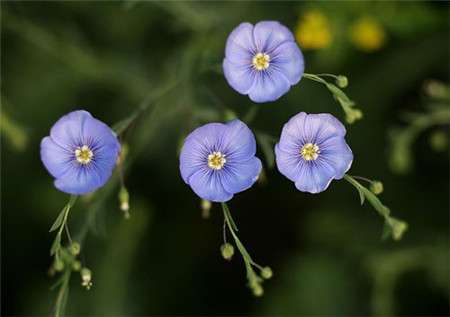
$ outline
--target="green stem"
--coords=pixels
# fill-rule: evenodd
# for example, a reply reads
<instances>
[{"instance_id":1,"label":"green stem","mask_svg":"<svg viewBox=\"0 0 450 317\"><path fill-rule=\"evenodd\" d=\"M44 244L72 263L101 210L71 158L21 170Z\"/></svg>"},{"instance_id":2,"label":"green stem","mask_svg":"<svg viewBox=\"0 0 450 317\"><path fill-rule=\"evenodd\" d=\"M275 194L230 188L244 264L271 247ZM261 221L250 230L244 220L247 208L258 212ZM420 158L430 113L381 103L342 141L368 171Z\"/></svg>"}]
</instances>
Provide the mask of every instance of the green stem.
<instances>
[{"instance_id":1,"label":"green stem","mask_svg":"<svg viewBox=\"0 0 450 317\"><path fill-rule=\"evenodd\" d=\"M346 116L346 121L350 124L362 118L362 113L359 109L355 108L355 104L340 88L333 84L328 82L319 76L314 74L304 73L303 76L304 78L323 84L330 91L343 110ZM335 75L325 74L328 76L333 76ZM334 78L338 78L337 76Z\"/></svg>"},{"instance_id":2,"label":"green stem","mask_svg":"<svg viewBox=\"0 0 450 317\"><path fill-rule=\"evenodd\" d=\"M362 185L353 177L345 173L344 179L354 186L358 190L361 200L362 205L366 198L373 207L384 219L386 224L389 229L389 233L395 240L399 240L408 227L407 223L399 219L394 218L390 215L391 213L389 208L382 204L378 197L368 189Z\"/></svg>"},{"instance_id":3,"label":"green stem","mask_svg":"<svg viewBox=\"0 0 450 317\"><path fill-rule=\"evenodd\" d=\"M68 289L71 273L71 269L67 268L64 274L62 282L59 290L58 293L55 306L55 312L54 316L56 317L60 317L64 315L65 306L67 298Z\"/></svg>"},{"instance_id":4,"label":"green stem","mask_svg":"<svg viewBox=\"0 0 450 317\"><path fill-rule=\"evenodd\" d=\"M73 206L75 203L77 199L77 196L75 195L71 195L66 210L65 208L65 213L61 225L57 234L57 235L61 236L62 232L66 225L68 217L70 210Z\"/></svg>"}]
</instances>

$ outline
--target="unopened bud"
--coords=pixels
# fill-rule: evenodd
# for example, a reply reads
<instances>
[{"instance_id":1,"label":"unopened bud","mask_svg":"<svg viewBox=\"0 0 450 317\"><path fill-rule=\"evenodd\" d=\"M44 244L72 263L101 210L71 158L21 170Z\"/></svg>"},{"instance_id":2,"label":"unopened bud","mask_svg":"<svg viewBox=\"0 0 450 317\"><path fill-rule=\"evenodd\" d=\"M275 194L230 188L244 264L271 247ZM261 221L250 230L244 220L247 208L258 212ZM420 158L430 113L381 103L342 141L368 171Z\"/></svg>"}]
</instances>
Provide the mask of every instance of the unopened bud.
<instances>
[{"instance_id":1,"label":"unopened bud","mask_svg":"<svg viewBox=\"0 0 450 317\"><path fill-rule=\"evenodd\" d=\"M234 248L231 244L227 243L226 243L222 245L221 248L222 257L226 260L231 260L234 254Z\"/></svg>"},{"instance_id":2,"label":"unopened bud","mask_svg":"<svg viewBox=\"0 0 450 317\"><path fill-rule=\"evenodd\" d=\"M336 83L338 86L338 87L342 88L346 88L348 85L348 80L346 76L340 75L336 78Z\"/></svg>"},{"instance_id":3,"label":"unopened bud","mask_svg":"<svg viewBox=\"0 0 450 317\"><path fill-rule=\"evenodd\" d=\"M269 279L273 276L273 272L270 267L267 266L265 267L261 270L261 276L265 279Z\"/></svg>"},{"instance_id":4,"label":"unopened bud","mask_svg":"<svg viewBox=\"0 0 450 317\"><path fill-rule=\"evenodd\" d=\"M76 256L80 253L81 247L79 243L75 242L74 242L70 245L69 250L69 251L72 255Z\"/></svg>"},{"instance_id":5,"label":"unopened bud","mask_svg":"<svg viewBox=\"0 0 450 317\"><path fill-rule=\"evenodd\" d=\"M81 267L81 262L77 260L73 262L72 266L72 270L75 271L80 271Z\"/></svg>"},{"instance_id":6,"label":"unopened bud","mask_svg":"<svg viewBox=\"0 0 450 317\"><path fill-rule=\"evenodd\" d=\"M57 260L56 258L53 264L53 267L55 271L59 272L63 270L65 265L64 266L64 262L60 259L58 258Z\"/></svg>"},{"instance_id":7,"label":"unopened bud","mask_svg":"<svg viewBox=\"0 0 450 317\"><path fill-rule=\"evenodd\" d=\"M202 218L206 219L210 217L210 212L212 205L212 203L208 200L203 199L202 198L201 203Z\"/></svg>"},{"instance_id":8,"label":"unopened bud","mask_svg":"<svg viewBox=\"0 0 450 317\"><path fill-rule=\"evenodd\" d=\"M441 152L446 150L448 146L448 134L443 132L444 131L435 131L435 132L431 134L429 141L431 146L435 151L440 152Z\"/></svg>"},{"instance_id":9,"label":"unopened bud","mask_svg":"<svg viewBox=\"0 0 450 317\"><path fill-rule=\"evenodd\" d=\"M127 190L124 186L122 186L119 192L118 198L119 198L120 205L120 209L124 212L126 220L127 219L129 218L129 194Z\"/></svg>"},{"instance_id":10,"label":"unopened bud","mask_svg":"<svg viewBox=\"0 0 450 317\"><path fill-rule=\"evenodd\" d=\"M264 289L263 288L260 284L254 284L252 287L253 294L257 297L261 297L264 293Z\"/></svg>"},{"instance_id":11,"label":"unopened bud","mask_svg":"<svg viewBox=\"0 0 450 317\"><path fill-rule=\"evenodd\" d=\"M82 286L83 286L88 290L91 288L92 284L92 275L91 271L87 268L82 268L80 273L82 281Z\"/></svg>"},{"instance_id":12,"label":"unopened bud","mask_svg":"<svg viewBox=\"0 0 450 317\"><path fill-rule=\"evenodd\" d=\"M370 185L370 191L376 195L378 195L382 193L384 188L383 185L383 183L379 181L372 181Z\"/></svg>"}]
</instances>

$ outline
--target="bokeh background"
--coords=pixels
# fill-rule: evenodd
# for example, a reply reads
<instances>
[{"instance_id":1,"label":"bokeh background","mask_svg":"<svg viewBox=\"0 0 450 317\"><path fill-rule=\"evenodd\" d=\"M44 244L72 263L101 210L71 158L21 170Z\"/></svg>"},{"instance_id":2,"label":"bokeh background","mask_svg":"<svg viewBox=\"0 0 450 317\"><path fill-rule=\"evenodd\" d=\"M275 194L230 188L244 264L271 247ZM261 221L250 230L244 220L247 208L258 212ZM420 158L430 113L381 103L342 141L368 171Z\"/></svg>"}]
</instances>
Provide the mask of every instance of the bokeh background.
<instances>
[{"instance_id":1,"label":"bokeh background","mask_svg":"<svg viewBox=\"0 0 450 317\"><path fill-rule=\"evenodd\" d=\"M130 193L131 219L125 220L118 201L119 179L116 174L105 188L78 201L70 216L69 225L75 239L83 234L81 261L93 271L93 287L88 291L82 287L79 273L71 277L67 315L304 315L449 315L449 161L448 144L449 74L449 7L447 2L120 2L13 2L1 2L1 144L1 206L1 315L50 315L58 292L49 288L57 278L48 275L52 260L48 254L54 235L47 231L69 197L56 190L39 157L39 144L57 118L74 109L84 109L111 125L127 117L143 103L150 106L122 136L129 150L125 165L125 183ZM350 79L346 92L364 111L364 119L348 127L348 141L356 157L350 174L382 180L386 191L379 198L392 209L393 215L408 221L410 227L401 241L381 240L383 221L369 205L360 206L357 192L346 181L336 181L320 196L301 193L271 165L270 136L278 137L283 123L298 112L330 112L343 120L342 110L323 86L305 79L275 103L256 105L230 88L220 71L227 34L242 21L278 20L293 30L305 56L306 72L344 74ZM265 162L265 178L251 189L236 196L229 205L240 230L240 237L257 262L272 266L275 277L264 283L265 295L255 299L246 285L244 265L238 253L230 263L221 259L222 217L220 206L214 204L207 219L203 218L199 200L179 177L177 152L186 133L206 122L225 120L235 115L244 119L261 137L258 154ZM153 96L169 85L170 91L157 98Z\"/></svg>"}]
</instances>

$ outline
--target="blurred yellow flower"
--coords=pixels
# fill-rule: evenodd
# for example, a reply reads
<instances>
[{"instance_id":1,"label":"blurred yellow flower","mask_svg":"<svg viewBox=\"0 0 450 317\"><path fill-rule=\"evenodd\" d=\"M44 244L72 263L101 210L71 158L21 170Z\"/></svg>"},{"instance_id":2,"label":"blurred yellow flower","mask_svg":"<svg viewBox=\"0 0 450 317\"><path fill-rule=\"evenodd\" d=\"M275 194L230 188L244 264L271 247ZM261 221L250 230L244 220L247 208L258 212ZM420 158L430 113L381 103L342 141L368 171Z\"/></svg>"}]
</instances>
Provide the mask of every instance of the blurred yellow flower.
<instances>
[{"instance_id":1,"label":"blurred yellow flower","mask_svg":"<svg viewBox=\"0 0 450 317\"><path fill-rule=\"evenodd\" d=\"M358 48L364 51L369 52L375 51L380 49L385 43L386 38L386 34L384 28L375 20L370 17L362 17L353 24L350 29L350 38L354 45Z\"/></svg>"},{"instance_id":2,"label":"blurred yellow flower","mask_svg":"<svg viewBox=\"0 0 450 317\"><path fill-rule=\"evenodd\" d=\"M332 35L328 21L325 15L321 12L317 10L312 10L305 12L299 20L295 32L297 41L300 45L301 49L320 49L328 47L331 43L332 39Z\"/></svg>"}]
</instances>

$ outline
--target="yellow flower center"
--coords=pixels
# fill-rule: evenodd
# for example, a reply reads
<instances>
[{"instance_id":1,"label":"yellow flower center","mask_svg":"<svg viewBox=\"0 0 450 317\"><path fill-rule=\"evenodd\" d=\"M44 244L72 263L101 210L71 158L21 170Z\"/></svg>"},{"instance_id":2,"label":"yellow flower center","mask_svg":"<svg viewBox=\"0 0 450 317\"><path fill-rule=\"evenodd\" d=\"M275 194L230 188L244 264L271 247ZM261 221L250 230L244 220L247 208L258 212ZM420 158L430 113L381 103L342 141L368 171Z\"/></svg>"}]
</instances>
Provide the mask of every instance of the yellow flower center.
<instances>
[{"instance_id":1,"label":"yellow flower center","mask_svg":"<svg viewBox=\"0 0 450 317\"><path fill-rule=\"evenodd\" d=\"M258 53L253 57L252 62L254 68L259 71L264 70L268 68L270 64L270 56L264 53Z\"/></svg>"},{"instance_id":2,"label":"yellow flower center","mask_svg":"<svg viewBox=\"0 0 450 317\"><path fill-rule=\"evenodd\" d=\"M88 146L84 145L82 147L78 147L75 151L75 156L78 163L85 165L89 163L92 159L94 155L92 151Z\"/></svg>"},{"instance_id":3,"label":"yellow flower center","mask_svg":"<svg viewBox=\"0 0 450 317\"><path fill-rule=\"evenodd\" d=\"M225 155L220 152L214 152L208 155L208 166L212 169L216 170L220 170L224 166L226 162Z\"/></svg>"},{"instance_id":4,"label":"yellow flower center","mask_svg":"<svg viewBox=\"0 0 450 317\"><path fill-rule=\"evenodd\" d=\"M311 143L307 143L301 148L300 153L304 159L308 161L317 159L320 153L319 147L315 144Z\"/></svg>"}]
</instances>

